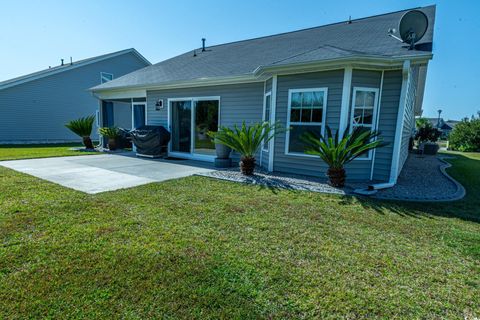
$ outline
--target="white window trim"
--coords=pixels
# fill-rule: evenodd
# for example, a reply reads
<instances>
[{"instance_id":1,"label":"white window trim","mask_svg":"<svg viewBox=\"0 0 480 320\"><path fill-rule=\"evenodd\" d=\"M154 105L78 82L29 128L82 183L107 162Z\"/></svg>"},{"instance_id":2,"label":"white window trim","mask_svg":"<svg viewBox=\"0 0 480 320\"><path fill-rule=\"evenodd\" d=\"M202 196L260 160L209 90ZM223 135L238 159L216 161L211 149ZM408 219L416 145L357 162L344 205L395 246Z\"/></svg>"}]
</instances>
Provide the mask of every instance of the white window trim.
<instances>
[{"instance_id":1,"label":"white window trim","mask_svg":"<svg viewBox=\"0 0 480 320\"><path fill-rule=\"evenodd\" d=\"M102 83L100 84L107 83L102 81L103 79L103 75L107 75L111 76L112 79L108 81L112 81L114 79L114 75L112 73L104 72L100 72L100 83Z\"/></svg>"},{"instance_id":2,"label":"white window trim","mask_svg":"<svg viewBox=\"0 0 480 320\"><path fill-rule=\"evenodd\" d=\"M293 89L289 89L288 93L287 118L287 123L286 128L289 129L291 125L307 125L318 126L320 123L312 123L292 122L290 121L291 115L291 98L293 93L306 92L319 91L323 91L323 105L322 116L321 131L321 135L324 135L326 123L326 115L328 96L328 87L323 87L321 88L311 88ZM286 131L285 146L285 155L291 156L313 158L318 158L318 156L303 153L295 152L289 152L290 130Z\"/></svg>"},{"instance_id":3,"label":"white window trim","mask_svg":"<svg viewBox=\"0 0 480 320\"><path fill-rule=\"evenodd\" d=\"M272 93L273 92L269 91L264 95L264 101L262 118L262 122L265 122L266 120L266 104L267 98L269 95L270 99L270 108L269 113L270 111L269 120L271 124L272 120L271 122L272 108ZM269 149L265 149L265 145L263 140L262 143L262 149L260 149L264 152L269 152Z\"/></svg>"},{"instance_id":4,"label":"white window trim","mask_svg":"<svg viewBox=\"0 0 480 320\"><path fill-rule=\"evenodd\" d=\"M350 113L349 132L352 133L354 126L353 122L354 116L354 112L356 95L357 91L367 91L374 92L375 94L373 112L372 124L370 128L371 131L377 130L377 114L379 94L379 88L367 87L353 87L353 91L352 95ZM369 150L368 157L360 158L355 158L354 161L368 161L372 160L372 150Z\"/></svg>"},{"instance_id":5,"label":"white window trim","mask_svg":"<svg viewBox=\"0 0 480 320\"><path fill-rule=\"evenodd\" d=\"M221 123L221 96L202 96L200 97L189 97L167 98L167 115L168 117L167 122L168 130L172 133L172 118L171 120L172 112L171 110L172 106L172 102L177 101L191 101L192 105L192 114L194 110L194 101L217 100L219 105L218 108L218 125L220 129ZM172 139L170 139L168 146L168 151L169 155L178 157L183 158L204 161L213 162L216 156L205 155L194 153L194 136L195 132L194 127L194 121L192 121L191 128L191 147L190 152L184 152L172 151Z\"/></svg>"}]
</instances>

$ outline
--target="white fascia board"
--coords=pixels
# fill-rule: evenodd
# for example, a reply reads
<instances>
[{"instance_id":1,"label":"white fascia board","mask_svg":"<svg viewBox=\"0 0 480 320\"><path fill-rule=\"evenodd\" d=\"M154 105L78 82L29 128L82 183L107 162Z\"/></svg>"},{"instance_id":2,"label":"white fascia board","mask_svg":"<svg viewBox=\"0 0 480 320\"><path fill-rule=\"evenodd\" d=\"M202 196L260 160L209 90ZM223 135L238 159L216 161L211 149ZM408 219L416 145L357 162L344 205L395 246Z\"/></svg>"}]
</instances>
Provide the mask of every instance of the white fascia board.
<instances>
[{"instance_id":1,"label":"white fascia board","mask_svg":"<svg viewBox=\"0 0 480 320\"><path fill-rule=\"evenodd\" d=\"M263 82L269 78L265 76L257 77L250 75L242 75L244 76L230 77L206 78L197 79L186 81L180 81L157 84L147 85L138 85L126 86L110 88L101 88L94 87L88 90L98 93L103 91L122 90L138 89L149 90L157 90L172 89L185 88L202 87L220 85L239 84L246 83Z\"/></svg>"},{"instance_id":2,"label":"white fascia board","mask_svg":"<svg viewBox=\"0 0 480 320\"><path fill-rule=\"evenodd\" d=\"M105 100L125 99L132 98L146 98L146 90L137 90L133 90L111 91L106 91L94 93L94 96L98 98L98 99Z\"/></svg>"},{"instance_id":3,"label":"white fascia board","mask_svg":"<svg viewBox=\"0 0 480 320\"><path fill-rule=\"evenodd\" d=\"M349 65L356 69L376 69L380 70L395 69L401 69L405 60L409 60L411 64L426 63L434 56L431 54L426 54L424 55L406 56L392 57L386 58L374 56L353 56L341 58L310 62L289 64L278 66L260 66L255 70L254 74L258 76L265 74L269 75L275 73L280 75L283 74L297 73L310 72L327 68L330 69L341 69L345 68L345 65Z\"/></svg>"}]
</instances>

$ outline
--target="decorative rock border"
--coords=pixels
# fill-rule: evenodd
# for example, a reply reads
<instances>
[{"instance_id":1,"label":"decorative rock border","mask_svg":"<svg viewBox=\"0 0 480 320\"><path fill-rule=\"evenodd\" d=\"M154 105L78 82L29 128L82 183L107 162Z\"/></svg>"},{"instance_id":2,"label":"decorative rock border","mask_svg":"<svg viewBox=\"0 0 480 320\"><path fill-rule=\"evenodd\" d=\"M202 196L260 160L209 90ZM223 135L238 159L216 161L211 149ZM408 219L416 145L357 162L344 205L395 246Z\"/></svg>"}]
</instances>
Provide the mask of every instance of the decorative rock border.
<instances>
[{"instance_id":1,"label":"decorative rock border","mask_svg":"<svg viewBox=\"0 0 480 320\"><path fill-rule=\"evenodd\" d=\"M397 196L383 195L381 191L373 195L368 196L367 194L361 195L354 192L357 189L366 189L367 183L348 183L346 187L342 189L331 187L325 179L296 175L277 173L273 174L257 168L254 176L245 176L241 174L237 168L232 168L203 173L197 175L223 180L262 186L272 188L280 188L289 190L319 192L320 193L343 195L366 196L373 199L418 202L437 202L454 201L462 199L466 193L465 188L457 181L447 174L446 169L453 166L442 158L436 158L443 163L439 168L442 175L455 186L456 191L446 196L432 196L428 197L414 196L408 196L399 191ZM390 194L393 191L389 190Z\"/></svg>"},{"instance_id":2,"label":"decorative rock border","mask_svg":"<svg viewBox=\"0 0 480 320\"><path fill-rule=\"evenodd\" d=\"M442 163L438 168L441 174L451 183L455 186L455 192L448 194L450 195L442 196L425 197L417 196L394 196L382 195L381 191L372 197L373 198L385 200L408 201L411 202L437 202L456 201L462 199L466 195L466 191L464 187L457 181L446 172L446 169L453 166L448 162L443 159L453 158L446 156L439 156L434 158L438 160Z\"/></svg>"},{"instance_id":3,"label":"decorative rock border","mask_svg":"<svg viewBox=\"0 0 480 320\"><path fill-rule=\"evenodd\" d=\"M330 194L347 195L354 195L354 189L358 187L357 185L349 184L343 189L333 187L328 184L325 179L304 176L279 173L273 174L265 171L260 168L256 168L254 176L246 176L242 175L238 168L230 168L228 169L218 170L206 173L199 174L197 175L223 180L261 186L269 188L279 188L288 190L305 191L317 192ZM366 187L366 183L362 185Z\"/></svg>"}]
</instances>

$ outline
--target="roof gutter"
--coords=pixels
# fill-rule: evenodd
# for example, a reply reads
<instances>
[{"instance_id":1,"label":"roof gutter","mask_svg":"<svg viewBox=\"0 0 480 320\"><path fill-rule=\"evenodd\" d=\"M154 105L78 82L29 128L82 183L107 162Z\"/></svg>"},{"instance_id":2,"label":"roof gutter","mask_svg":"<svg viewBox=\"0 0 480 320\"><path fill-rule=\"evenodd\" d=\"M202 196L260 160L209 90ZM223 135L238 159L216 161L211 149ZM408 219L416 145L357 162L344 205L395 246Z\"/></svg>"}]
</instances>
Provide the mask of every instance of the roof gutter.
<instances>
[{"instance_id":1,"label":"roof gutter","mask_svg":"<svg viewBox=\"0 0 480 320\"><path fill-rule=\"evenodd\" d=\"M402 68L404 61L409 60L413 64L419 64L428 63L428 61L432 59L433 54L429 53L428 54L404 56L383 57L364 55L354 55L347 57L338 58L320 61L296 63L281 65L271 65L258 67L254 72L255 76L259 76L267 74L278 73L293 71L293 70L302 72L320 68L330 68L334 67L343 68L347 64L351 64L354 68L371 67L376 67L384 70L387 68L395 69Z\"/></svg>"},{"instance_id":2,"label":"roof gutter","mask_svg":"<svg viewBox=\"0 0 480 320\"><path fill-rule=\"evenodd\" d=\"M230 77L200 78L194 79L192 80L176 81L154 84L129 85L113 87L112 88L108 87L104 88L100 87L95 87L88 89L93 92L112 91L122 91L126 89L160 90L166 89L170 89L190 87L198 87L231 84L246 83L266 81L266 77L261 76L257 77L252 74L247 75L235 76Z\"/></svg>"}]
</instances>

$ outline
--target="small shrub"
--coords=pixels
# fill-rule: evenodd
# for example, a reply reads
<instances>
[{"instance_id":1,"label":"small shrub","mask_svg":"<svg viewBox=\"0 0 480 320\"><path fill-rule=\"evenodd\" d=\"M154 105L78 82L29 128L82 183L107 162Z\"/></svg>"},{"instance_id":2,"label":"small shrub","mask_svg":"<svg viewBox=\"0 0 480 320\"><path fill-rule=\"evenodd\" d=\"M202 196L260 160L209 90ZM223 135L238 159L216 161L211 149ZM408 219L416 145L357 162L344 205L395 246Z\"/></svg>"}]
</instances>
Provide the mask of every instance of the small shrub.
<instances>
[{"instance_id":1,"label":"small shrub","mask_svg":"<svg viewBox=\"0 0 480 320\"><path fill-rule=\"evenodd\" d=\"M463 120L455 126L449 136L449 149L465 152L471 152L480 151L480 117L476 118L468 119Z\"/></svg>"},{"instance_id":2,"label":"small shrub","mask_svg":"<svg viewBox=\"0 0 480 320\"><path fill-rule=\"evenodd\" d=\"M209 136L217 143L227 146L241 154L240 168L242 173L245 175L253 175L255 164L255 155L258 151L263 143L268 143L275 135L284 130L281 127L279 123L271 124L267 122L246 125L244 120L241 127L235 125L233 129L223 126L219 128L218 132L208 132Z\"/></svg>"},{"instance_id":3,"label":"small shrub","mask_svg":"<svg viewBox=\"0 0 480 320\"><path fill-rule=\"evenodd\" d=\"M441 131L436 128L435 129L429 121L418 121L423 118L420 118L416 120L417 130L415 137L415 140L418 140L419 143L426 142L437 142L441 135Z\"/></svg>"},{"instance_id":4,"label":"small shrub","mask_svg":"<svg viewBox=\"0 0 480 320\"><path fill-rule=\"evenodd\" d=\"M87 149L93 149L94 147L90 137L95 119L94 115L89 116L70 121L64 126L66 127L79 136L83 138L83 143Z\"/></svg>"},{"instance_id":5,"label":"small shrub","mask_svg":"<svg viewBox=\"0 0 480 320\"><path fill-rule=\"evenodd\" d=\"M371 150L387 145L380 136L379 131L370 131L370 129L362 127L357 127L350 133L348 126L340 138L338 129L334 136L329 126L326 126L326 136L318 136L310 132L303 134L302 139L306 145L306 154L319 156L329 167L327 174L331 185L335 187L343 187L345 183L346 175L344 167L345 165L358 157L367 153Z\"/></svg>"},{"instance_id":6,"label":"small shrub","mask_svg":"<svg viewBox=\"0 0 480 320\"><path fill-rule=\"evenodd\" d=\"M119 129L116 127L101 127L103 128L99 128L99 133L105 137L109 138L110 139L114 139L118 137L119 135Z\"/></svg>"}]
</instances>

